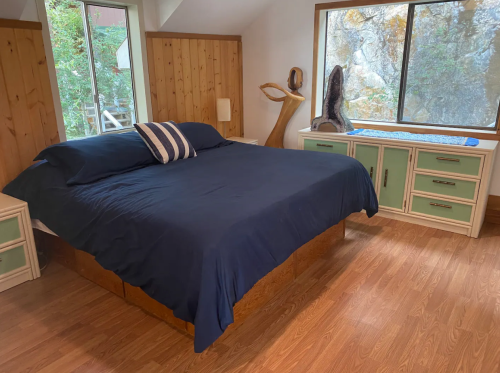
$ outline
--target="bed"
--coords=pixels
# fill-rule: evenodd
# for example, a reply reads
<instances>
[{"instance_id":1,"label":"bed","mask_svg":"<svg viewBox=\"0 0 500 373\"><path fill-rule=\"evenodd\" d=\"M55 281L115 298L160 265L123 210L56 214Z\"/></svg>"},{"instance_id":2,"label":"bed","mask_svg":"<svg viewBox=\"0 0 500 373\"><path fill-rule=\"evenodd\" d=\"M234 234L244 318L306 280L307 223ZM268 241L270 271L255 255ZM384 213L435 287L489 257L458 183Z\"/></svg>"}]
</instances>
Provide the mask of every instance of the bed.
<instances>
[{"instance_id":1,"label":"bed","mask_svg":"<svg viewBox=\"0 0 500 373\"><path fill-rule=\"evenodd\" d=\"M276 149L237 143L228 143L222 146L198 152L197 157L168 164L153 164L82 185L68 186L60 170L43 160L26 170L4 189L4 193L28 202L31 217L38 220L54 234L38 233L38 245L51 247L54 254L80 273L180 328L194 334L195 352L201 352L213 343L238 317L246 315L307 268L310 263L344 235L344 220L352 213L365 210L369 217L378 211L378 203L369 175L359 162L346 156L305 151Z\"/></svg>"}]
</instances>

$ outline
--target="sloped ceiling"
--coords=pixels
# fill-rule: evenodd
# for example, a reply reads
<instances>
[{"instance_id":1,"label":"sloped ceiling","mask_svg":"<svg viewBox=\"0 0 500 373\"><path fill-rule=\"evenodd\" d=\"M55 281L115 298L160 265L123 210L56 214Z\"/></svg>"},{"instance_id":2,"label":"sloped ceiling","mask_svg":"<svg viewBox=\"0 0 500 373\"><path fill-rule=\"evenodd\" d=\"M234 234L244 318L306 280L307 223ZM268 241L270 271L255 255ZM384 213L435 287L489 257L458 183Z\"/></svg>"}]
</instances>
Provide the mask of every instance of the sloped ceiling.
<instances>
[{"instance_id":1,"label":"sloped ceiling","mask_svg":"<svg viewBox=\"0 0 500 373\"><path fill-rule=\"evenodd\" d=\"M213 34L234 35L240 35L274 0L157 0L157 5L160 31Z\"/></svg>"},{"instance_id":2,"label":"sloped ceiling","mask_svg":"<svg viewBox=\"0 0 500 373\"><path fill-rule=\"evenodd\" d=\"M0 0L0 18L10 19L14 19L19 20L24 10L27 0Z\"/></svg>"}]
</instances>

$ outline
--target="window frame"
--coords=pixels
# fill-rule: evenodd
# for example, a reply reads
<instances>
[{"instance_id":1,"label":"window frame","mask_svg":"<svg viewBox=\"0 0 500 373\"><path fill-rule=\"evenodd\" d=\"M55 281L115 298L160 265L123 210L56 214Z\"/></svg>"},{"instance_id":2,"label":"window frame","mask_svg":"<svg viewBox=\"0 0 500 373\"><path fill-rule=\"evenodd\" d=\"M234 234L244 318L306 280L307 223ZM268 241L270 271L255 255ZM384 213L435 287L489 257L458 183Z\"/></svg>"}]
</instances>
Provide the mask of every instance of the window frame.
<instances>
[{"instance_id":1,"label":"window frame","mask_svg":"<svg viewBox=\"0 0 500 373\"><path fill-rule=\"evenodd\" d=\"M389 127L382 128L390 131L413 130L413 132L458 135L463 135L463 132L484 133L482 138L500 140L500 103L497 112L496 124L494 128L474 126L460 126L448 124L439 124L404 121L402 117L404 108L409 59L409 55L411 48L411 38L416 5L462 1L466 0L417 0L413 1L389 0L349 0L338 2L315 4L313 71L313 80L311 114L312 118L317 117L318 109L323 107L324 95L320 93L324 91L324 73L326 62L326 36L329 11L377 6L404 4L409 4L402 67L400 89L398 101L398 110L396 122L390 122L371 120L353 119L352 121L360 128L380 129L380 127ZM316 99L321 94L321 100Z\"/></svg>"},{"instance_id":2,"label":"window frame","mask_svg":"<svg viewBox=\"0 0 500 373\"><path fill-rule=\"evenodd\" d=\"M89 66L91 77L93 101L96 118L98 122L98 135L104 135L114 133L128 132L134 129L133 125L127 128L106 131L102 122L102 115L99 100L99 92L95 67L94 55L92 41L92 37L89 19L89 6L93 6L100 7L120 9L125 11L127 38L129 53L131 76L132 90L134 106L134 117L138 119L137 102L135 84L134 70L132 54L132 48L130 36L130 22L129 18L128 7L123 5L103 3L81 0L77 0L81 2L81 10L89 61Z\"/></svg>"},{"instance_id":3,"label":"window frame","mask_svg":"<svg viewBox=\"0 0 500 373\"><path fill-rule=\"evenodd\" d=\"M134 69L134 80L136 107L137 122L147 122L152 120L151 93L149 89L149 79L146 40L146 35L144 19L144 12L142 0L91 0L97 5L103 5L108 6L117 5L127 7L128 15L131 48L130 52ZM52 46L45 0L34 0L37 6L37 11L39 19L42 24L42 34L49 73L50 84L53 98L58 131L61 142L67 141L66 129L63 116L60 93L58 83ZM125 129L127 130L103 133L105 135L112 133L118 133L132 131L135 129Z\"/></svg>"}]
</instances>

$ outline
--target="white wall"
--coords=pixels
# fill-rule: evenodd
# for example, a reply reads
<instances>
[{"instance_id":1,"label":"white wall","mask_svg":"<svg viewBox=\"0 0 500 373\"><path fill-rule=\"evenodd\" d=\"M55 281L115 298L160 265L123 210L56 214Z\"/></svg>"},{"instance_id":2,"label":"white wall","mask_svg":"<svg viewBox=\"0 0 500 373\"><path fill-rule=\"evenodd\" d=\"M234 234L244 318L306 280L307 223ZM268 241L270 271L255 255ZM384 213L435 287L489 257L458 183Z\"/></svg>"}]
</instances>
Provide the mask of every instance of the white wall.
<instances>
[{"instance_id":1,"label":"white wall","mask_svg":"<svg viewBox=\"0 0 500 373\"><path fill-rule=\"evenodd\" d=\"M285 136L285 148L297 148L297 131L310 126L313 59L314 17L315 5L319 0L277 0L243 32L243 66L244 88L244 115L245 137L258 139L260 144L264 144L275 124L281 109L281 104L268 100L257 86L269 82L278 83L287 89L287 80L290 69L295 66L301 68L304 73L304 85L300 91L306 99L289 123ZM499 148L490 193L496 195L500 195L500 150Z\"/></svg>"},{"instance_id":2,"label":"white wall","mask_svg":"<svg viewBox=\"0 0 500 373\"><path fill-rule=\"evenodd\" d=\"M158 31L158 9L156 0L143 0L144 22L145 31L151 31L153 32Z\"/></svg>"},{"instance_id":3,"label":"white wall","mask_svg":"<svg viewBox=\"0 0 500 373\"><path fill-rule=\"evenodd\" d=\"M36 0L27 0L25 6L21 15L20 20L27 21L38 22L39 20L37 7L36 2Z\"/></svg>"},{"instance_id":4,"label":"white wall","mask_svg":"<svg viewBox=\"0 0 500 373\"><path fill-rule=\"evenodd\" d=\"M19 20L26 4L27 0L0 0L0 18L10 19L14 19Z\"/></svg>"},{"instance_id":5,"label":"white wall","mask_svg":"<svg viewBox=\"0 0 500 373\"><path fill-rule=\"evenodd\" d=\"M277 0L248 28L243 33L243 59L245 136L251 138L258 138L260 145L265 142L275 124L281 109L281 104L273 102L266 98L257 86L269 82L278 83L287 89L287 79L291 68L296 66L302 69L304 73L304 86L299 92L307 99L300 107L290 122L285 135L285 148L297 148L297 131L310 126L313 55L314 19L314 11L317 0Z\"/></svg>"},{"instance_id":6,"label":"white wall","mask_svg":"<svg viewBox=\"0 0 500 373\"><path fill-rule=\"evenodd\" d=\"M193 33L235 35L239 35L270 5L274 0L163 0L158 0L158 10L160 15L159 26L161 31L167 31Z\"/></svg>"}]
</instances>

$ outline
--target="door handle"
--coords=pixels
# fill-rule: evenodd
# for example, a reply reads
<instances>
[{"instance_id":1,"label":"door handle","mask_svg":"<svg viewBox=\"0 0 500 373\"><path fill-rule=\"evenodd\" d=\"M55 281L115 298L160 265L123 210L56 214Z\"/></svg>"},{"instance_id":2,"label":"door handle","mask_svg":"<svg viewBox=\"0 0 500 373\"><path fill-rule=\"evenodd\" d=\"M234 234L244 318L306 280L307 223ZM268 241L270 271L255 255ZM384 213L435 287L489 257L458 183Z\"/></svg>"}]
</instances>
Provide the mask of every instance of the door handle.
<instances>
[{"instance_id":1,"label":"door handle","mask_svg":"<svg viewBox=\"0 0 500 373\"><path fill-rule=\"evenodd\" d=\"M374 170L373 165L370 170L370 177L373 181L373 172Z\"/></svg>"},{"instance_id":2,"label":"door handle","mask_svg":"<svg viewBox=\"0 0 500 373\"><path fill-rule=\"evenodd\" d=\"M443 157L438 157L435 159L440 160L454 162L460 162L460 159L456 159Z\"/></svg>"},{"instance_id":3,"label":"door handle","mask_svg":"<svg viewBox=\"0 0 500 373\"><path fill-rule=\"evenodd\" d=\"M385 187L387 187L388 175L388 169L385 170L384 186Z\"/></svg>"},{"instance_id":4,"label":"door handle","mask_svg":"<svg viewBox=\"0 0 500 373\"><path fill-rule=\"evenodd\" d=\"M442 204L438 204L436 203L430 202L430 205L433 206L445 208L450 209L453 207L451 206Z\"/></svg>"},{"instance_id":5,"label":"door handle","mask_svg":"<svg viewBox=\"0 0 500 373\"><path fill-rule=\"evenodd\" d=\"M454 186L457 185L453 182L450 182L437 180L433 180L433 184L434 183L449 185Z\"/></svg>"}]
</instances>

